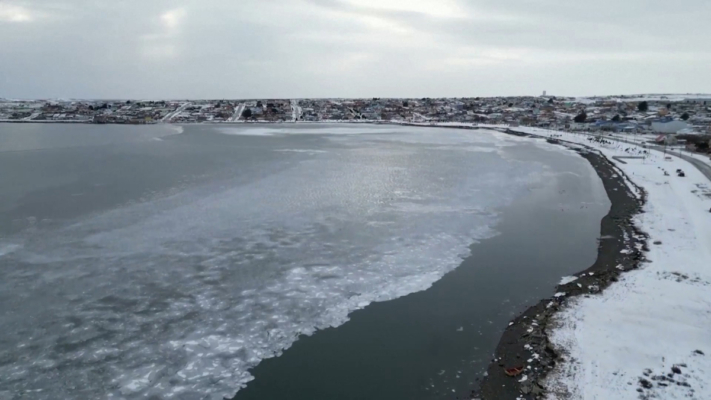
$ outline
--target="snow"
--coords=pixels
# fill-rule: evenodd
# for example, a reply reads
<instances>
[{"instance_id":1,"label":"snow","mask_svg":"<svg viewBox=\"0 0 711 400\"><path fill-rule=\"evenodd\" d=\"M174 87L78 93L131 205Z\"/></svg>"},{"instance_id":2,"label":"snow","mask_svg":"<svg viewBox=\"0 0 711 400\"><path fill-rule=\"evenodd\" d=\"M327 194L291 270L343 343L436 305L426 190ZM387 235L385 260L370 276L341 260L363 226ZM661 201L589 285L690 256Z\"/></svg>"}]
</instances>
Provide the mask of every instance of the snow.
<instances>
[{"instance_id":1,"label":"snow","mask_svg":"<svg viewBox=\"0 0 711 400\"><path fill-rule=\"evenodd\" d=\"M566 359L548 378L549 399L628 399L651 398L677 399L688 398L711 399L711 316L711 213L711 191L706 177L688 162L674 156L668 161L659 152L653 152L644 159L625 159L626 164L614 161L627 177L646 191L648 195L644 212L635 217L635 224L650 236L646 262L637 270L626 273L602 294L571 299L555 319L555 326L550 333L551 342L564 354ZM628 144L614 143L610 145L593 145L609 158L621 155ZM590 144L585 136L556 132L562 139L579 143ZM531 128L522 128L518 130L546 136L554 132ZM678 177L673 173L678 167L686 172L686 177ZM669 177L664 175L663 170L670 171Z\"/></svg>"},{"instance_id":2,"label":"snow","mask_svg":"<svg viewBox=\"0 0 711 400\"><path fill-rule=\"evenodd\" d=\"M579 278L575 276L567 276L560 279L562 280L559 283L559 285L565 285L569 283L573 282Z\"/></svg>"},{"instance_id":3,"label":"snow","mask_svg":"<svg viewBox=\"0 0 711 400\"><path fill-rule=\"evenodd\" d=\"M711 94L641 94L639 95L615 96L593 97L582 97L576 98L577 102L590 104L598 100L607 101L629 102L648 101L663 101L676 102L690 100L707 99L711 99Z\"/></svg>"}]
</instances>

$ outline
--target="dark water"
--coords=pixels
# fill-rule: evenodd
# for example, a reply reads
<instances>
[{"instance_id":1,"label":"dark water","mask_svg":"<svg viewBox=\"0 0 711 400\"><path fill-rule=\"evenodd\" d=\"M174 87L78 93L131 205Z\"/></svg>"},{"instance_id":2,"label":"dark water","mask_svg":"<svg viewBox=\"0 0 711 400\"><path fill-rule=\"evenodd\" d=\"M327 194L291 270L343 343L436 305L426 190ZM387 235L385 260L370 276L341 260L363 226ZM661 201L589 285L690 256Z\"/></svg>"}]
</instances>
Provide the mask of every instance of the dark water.
<instances>
[{"instance_id":1,"label":"dark water","mask_svg":"<svg viewBox=\"0 0 711 400\"><path fill-rule=\"evenodd\" d=\"M578 177L570 175L551 190L536 192L518 199L502 210L502 217L497 227L499 235L472 246L471 253L458 268L446 275L429 289L387 302L373 304L350 315L350 321L342 326L322 331L311 337L303 337L280 357L264 361L252 372L257 379L236 395L235 400L283 398L298 400L337 399L466 399L486 370L503 329L516 314L551 294L562 276L570 275L593 265L597 253L596 239L599 235L601 212L609 208L604 203L575 205L570 199L587 193L570 193L580 189ZM569 167L561 162L556 168ZM517 154L523 160L527 154Z\"/></svg>"},{"instance_id":2,"label":"dark water","mask_svg":"<svg viewBox=\"0 0 711 400\"><path fill-rule=\"evenodd\" d=\"M550 292L560 277L585 268L594 260L600 220L609 206L600 182L584 159L549 146L489 132L376 126L284 125L263 127L167 126L142 127L0 124L0 345L0 398L75 399L91 398L218 399L250 382L237 398L341 399L452 398L465 394L482 371L510 315Z\"/></svg>"}]
</instances>

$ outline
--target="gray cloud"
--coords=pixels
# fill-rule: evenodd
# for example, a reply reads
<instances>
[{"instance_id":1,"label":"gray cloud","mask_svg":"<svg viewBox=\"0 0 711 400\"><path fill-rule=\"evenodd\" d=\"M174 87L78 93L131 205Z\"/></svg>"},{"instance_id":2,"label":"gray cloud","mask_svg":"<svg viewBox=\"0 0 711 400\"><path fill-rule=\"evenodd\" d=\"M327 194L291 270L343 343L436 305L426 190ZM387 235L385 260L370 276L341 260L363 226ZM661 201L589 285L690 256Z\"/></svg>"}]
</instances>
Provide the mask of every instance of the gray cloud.
<instances>
[{"instance_id":1,"label":"gray cloud","mask_svg":"<svg viewBox=\"0 0 711 400\"><path fill-rule=\"evenodd\" d=\"M711 78L706 71L711 60L711 47L706 43L711 31L705 20L711 13L711 3L704 0L687 0L681 5L659 0L600 0L594 3L566 0L524 0L504 2L491 0L262 0L142 1L100 2L85 0L0 0L0 97L153 98L354 97L387 96L404 97L536 94L545 89L552 93L572 95L653 92L711 92Z\"/></svg>"}]
</instances>

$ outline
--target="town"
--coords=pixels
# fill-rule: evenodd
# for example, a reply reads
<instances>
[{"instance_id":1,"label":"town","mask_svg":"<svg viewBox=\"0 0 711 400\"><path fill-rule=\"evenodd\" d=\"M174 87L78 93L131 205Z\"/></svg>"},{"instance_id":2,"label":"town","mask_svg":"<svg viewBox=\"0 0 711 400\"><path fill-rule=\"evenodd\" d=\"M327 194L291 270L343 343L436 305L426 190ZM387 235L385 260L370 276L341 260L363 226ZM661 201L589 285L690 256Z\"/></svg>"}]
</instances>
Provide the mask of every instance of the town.
<instances>
[{"instance_id":1,"label":"town","mask_svg":"<svg viewBox=\"0 0 711 400\"><path fill-rule=\"evenodd\" d=\"M578 97L549 96L544 92L542 96L510 97L436 98L403 99L383 98L361 99L308 99L288 100L282 99L170 101L108 100L18 100L0 99L0 122L33 123L153 124L158 123L190 124L195 123L274 123L297 122L375 122L379 123L448 124L527 126L566 131L609 132L636 134L655 134L654 139L669 144L686 143L696 151L708 152L711 133L711 95L657 95Z\"/></svg>"}]
</instances>

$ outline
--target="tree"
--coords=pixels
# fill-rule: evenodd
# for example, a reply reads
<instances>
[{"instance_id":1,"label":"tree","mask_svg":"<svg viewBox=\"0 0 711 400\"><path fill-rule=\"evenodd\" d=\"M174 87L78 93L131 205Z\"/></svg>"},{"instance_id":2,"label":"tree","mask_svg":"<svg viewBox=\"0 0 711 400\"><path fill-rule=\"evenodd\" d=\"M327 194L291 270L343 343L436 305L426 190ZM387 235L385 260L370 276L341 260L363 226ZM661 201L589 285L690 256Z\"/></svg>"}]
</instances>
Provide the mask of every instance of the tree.
<instances>
[{"instance_id":1,"label":"tree","mask_svg":"<svg viewBox=\"0 0 711 400\"><path fill-rule=\"evenodd\" d=\"M638 104L638 110L641 112L647 112L649 108L648 103L647 101L643 101Z\"/></svg>"},{"instance_id":2,"label":"tree","mask_svg":"<svg viewBox=\"0 0 711 400\"><path fill-rule=\"evenodd\" d=\"M585 111L583 111L575 117L574 120L577 123L581 123L585 122L587 118L587 113L586 115Z\"/></svg>"},{"instance_id":3,"label":"tree","mask_svg":"<svg viewBox=\"0 0 711 400\"><path fill-rule=\"evenodd\" d=\"M252 117L252 111L250 108L246 108L242 113L242 117L246 120Z\"/></svg>"},{"instance_id":4,"label":"tree","mask_svg":"<svg viewBox=\"0 0 711 400\"><path fill-rule=\"evenodd\" d=\"M404 106L402 107L409 107L409 102L407 101L403 101L402 105Z\"/></svg>"},{"instance_id":5,"label":"tree","mask_svg":"<svg viewBox=\"0 0 711 400\"><path fill-rule=\"evenodd\" d=\"M554 99L552 96L548 101L549 104L553 104L554 103Z\"/></svg>"},{"instance_id":6,"label":"tree","mask_svg":"<svg viewBox=\"0 0 711 400\"><path fill-rule=\"evenodd\" d=\"M680 118L685 121L686 121L690 118L689 114L685 112L686 113L682 114Z\"/></svg>"},{"instance_id":7,"label":"tree","mask_svg":"<svg viewBox=\"0 0 711 400\"><path fill-rule=\"evenodd\" d=\"M670 110L671 110L672 106L671 102L670 104L669 102L666 106L667 109Z\"/></svg>"},{"instance_id":8,"label":"tree","mask_svg":"<svg viewBox=\"0 0 711 400\"><path fill-rule=\"evenodd\" d=\"M618 114L619 115L615 115L612 119L612 121L617 122L621 121L620 120L620 115Z\"/></svg>"},{"instance_id":9,"label":"tree","mask_svg":"<svg viewBox=\"0 0 711 400\"><path fill-rule=\"evenodd\" d=\"M508 103L508 107L510 108L513 107L513 103Z\"/></svg>"}]
</instances>

